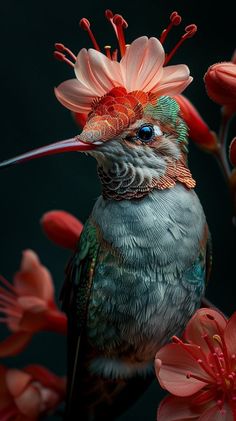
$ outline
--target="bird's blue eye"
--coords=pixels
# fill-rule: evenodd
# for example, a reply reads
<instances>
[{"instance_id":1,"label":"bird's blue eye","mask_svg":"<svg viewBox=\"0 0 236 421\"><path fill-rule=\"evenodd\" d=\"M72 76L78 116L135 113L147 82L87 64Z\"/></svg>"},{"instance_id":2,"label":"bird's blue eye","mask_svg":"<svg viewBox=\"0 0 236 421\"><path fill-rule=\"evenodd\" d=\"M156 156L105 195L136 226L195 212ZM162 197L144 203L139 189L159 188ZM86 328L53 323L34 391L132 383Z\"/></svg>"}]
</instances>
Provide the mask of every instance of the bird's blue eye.
<instances>
[{"instance_id":1,"label":"bird's blue eye","mask_svg":"<svg viewBox=\"0 0 236 421\"><path fill-rule=\"evenodd\" d=\"M154 129L152 125L146 125L148 124L141 126L139 130L138 129L137 138L139 139L143 142L146 143L152 140L152 139L154 135Z\"/></svg>"}]
</instances>

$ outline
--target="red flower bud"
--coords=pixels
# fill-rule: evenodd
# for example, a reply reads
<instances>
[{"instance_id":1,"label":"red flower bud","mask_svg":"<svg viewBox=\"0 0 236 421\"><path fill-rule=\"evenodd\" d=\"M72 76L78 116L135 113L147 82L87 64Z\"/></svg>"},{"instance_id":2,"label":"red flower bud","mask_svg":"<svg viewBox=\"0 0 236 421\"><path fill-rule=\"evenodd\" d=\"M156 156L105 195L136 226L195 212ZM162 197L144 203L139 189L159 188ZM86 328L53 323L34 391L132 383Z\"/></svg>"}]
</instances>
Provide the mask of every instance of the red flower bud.
<instances>
[{"instance_id":1,"label":"red flower bud","mask_svg":"<svg viewBox=\"0 0 236 421\"><path fill-rule=\"evenodd\" d=\"M83 229L83 224L79 220L69 213L64 211L51 211L44 214L41 220L42 227L48 238L53 242L59 246L74 250L77 244L81 233Z\"/></svg>"},{"instance_id":2,"label":"red flower bud","mask_svg":"<svg viewBox=\"0 0 236 421\"><path fill-rule=\"evenodd\" d=\"M81 128L83 128L84 127L87 120L88 114L86 113L80 113L72 112L72 114L77 125Z\"/></svg>"},{"instance_id":3,"label":"red flower bud","mask_svg":"<svg viewBox=\"0 0 236 421\"><path fill-rule=\"evenodd\" d=\"M208 125L207 125L191 102L183 95L175 95L174 98L178 104L182 113L182 117L186 123L189 129L189 136L193 142L194 142L200 147L208 151L213 151L217 149L217 141L215 133L209 129Z\"/></svg>"},{"instance_id":4,"label":"red flower bud","mask_svg":"<svg viewBox=\"0 0 236 421\"><path fill-rule=\"evenodd\" d=\"M222 62L210 66L205 75L204 78L205 83L208 96L214 101L220 105L233 106L234 110L236 110L236 64L232 62Z\"/></svg>"}]
</instances>

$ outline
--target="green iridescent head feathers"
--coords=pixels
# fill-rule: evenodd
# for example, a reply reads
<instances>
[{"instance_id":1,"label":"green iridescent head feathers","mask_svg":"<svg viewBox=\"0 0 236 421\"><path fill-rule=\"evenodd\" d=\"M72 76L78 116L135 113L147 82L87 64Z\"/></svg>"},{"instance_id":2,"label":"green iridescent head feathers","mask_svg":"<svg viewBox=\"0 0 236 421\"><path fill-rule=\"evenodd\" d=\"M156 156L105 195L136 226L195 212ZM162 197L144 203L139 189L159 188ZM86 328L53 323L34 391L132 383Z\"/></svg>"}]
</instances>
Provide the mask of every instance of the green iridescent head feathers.
<instances>
[{"instance_id":1,"label":"green iridescent head feathers","mask_svg":"<svg viewBox=\"0 0 236 421\"><path fill-rule=\"evenodd\" d=\"M180 115L180 108L176 101L172 98L168 96L161 96L156 102L156 104L149 103L144 109L144 115L149 116L154 119L158 121L165 127L169 127L171 131L175 132L177 135L176 141L180 144L181 149L186 153L188 152L188 129L186 124L183 120Z\"/></svg>"}]
</instances>

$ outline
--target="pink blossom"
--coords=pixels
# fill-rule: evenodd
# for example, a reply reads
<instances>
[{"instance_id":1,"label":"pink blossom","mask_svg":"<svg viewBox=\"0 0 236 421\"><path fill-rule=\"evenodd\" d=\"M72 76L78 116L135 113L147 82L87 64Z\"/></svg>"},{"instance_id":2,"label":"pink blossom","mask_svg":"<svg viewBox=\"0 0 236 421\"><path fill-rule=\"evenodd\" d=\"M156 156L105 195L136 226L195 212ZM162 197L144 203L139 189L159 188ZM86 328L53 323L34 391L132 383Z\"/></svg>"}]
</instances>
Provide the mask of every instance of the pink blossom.
<instances>
[{"instance_id":1,"label":"pink blossom","mask_svg":"<svg viewBox=\"0 0 236 421\"><path fill-rule=\"evenodd\" d=\"M155 361L156 373L161 386L172 394L163 400L158 410L157 421L172 421L197 420L201 421L214 420L234 421L236 414L236 313L228 320L217 310L203 308L198 310L189 322L184 333L184 341L174 337L174 343L168 344L158 351Z\"/></svg>"},{"instance_id":2,"label":"pink blossom","mask_svg":"<svg viewBox=\"0 0 236 421\"><path fill-rule=\"evenodd\" d=\"M46 330L55 331L61 333L66 333L67 320L65 314L60 311L55 303L53 282L49 271L40 262L36 254L31 250L24 251L20 269L14 276L13 284L11 284L2 277L0 279L2 286L0 286L0 310L4 316L0 322L4 322L12 333L9 337L0 342L0 357L10 356L18 354L21 350L25 348L34 333L39 331Z\"/></svg>"},{"instance_id":3,"label":"pink blossom","mask_svg":"<svg viewBox=\"0 0 236 421\"><path fill-rule=\"evenodd\" d=\"M187 66L182 64L169 66L164 67L165 57L165 52L160 41L153 37L148 39L146 36L142 36L131 43L131 44L126 50L120 61L112 60L104 54L92 48L88 50L84 48L80 51L76 59L74 67L76 78L64 82L55 89L55 93L59 101L67 108L77 113L89 113L94 100L102 97L107 94L115 87L124 87L128 93L135 91L141 91L159 96L164 95L173 95L181 93L188 85L192 80L189 74L189 70Z\"/></svg>"},{"instance_id":4,"label":"pink blossom","mask_svg":"<svg viewBox=\"0 0 236 421\"><path fill-rule=\"evenodd\" d=\"M42 366L36 365L29 365L24 370L12 369L8 369L4 366L0 366L0 417L1 421L35 421L54 410L65 398L65 379L57 376Z\"/></svg>"}]
</instances>

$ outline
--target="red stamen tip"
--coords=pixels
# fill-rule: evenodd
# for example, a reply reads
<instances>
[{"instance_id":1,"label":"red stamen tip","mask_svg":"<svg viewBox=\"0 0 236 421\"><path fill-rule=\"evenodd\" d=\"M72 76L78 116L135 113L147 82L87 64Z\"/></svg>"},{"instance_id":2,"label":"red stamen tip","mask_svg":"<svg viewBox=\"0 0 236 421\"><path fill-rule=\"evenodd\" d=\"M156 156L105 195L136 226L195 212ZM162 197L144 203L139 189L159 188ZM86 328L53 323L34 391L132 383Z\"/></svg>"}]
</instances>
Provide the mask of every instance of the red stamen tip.
<instances>
[{"instance_id":1,"label":"red stamen tip","mask_svg":"<svg viewBox=\"0 0 236 421\"><path fill-rule=\"evenodd\" d=\"M55 59L59 60L57 61L62 61L62 63L65 59L65 55L62 53L58 51L54 51L53 54Z\"/></svg>"},{"instance_id":2,"label":"red stamen tip","mask_svg":"<svg viewBox=\"0 0 236 421\"><path fill-rule=\"evenodd\" d=\"M112 19L114 15L113 16L113 12L109 9L108 8L105 12L105 16L108 20Z\"/></svg>"},{"instance_id":3,"label":"red stamen tip","mask_svg":"<svg viewBox=\"0 0 236 421\"><path fill-rule=\"evenodd\" d=\"M56 50L61 51L59 52L64 52L65 50L65 46L61 43L55 43L54 45Z\"/></svg>"},{"instance_id":4,"label":"red stamen tip","mask_svg":"<svg viewBox=\"0 0 236 421\"><path fill-rule=\"evenodd\" d=\"M57 59L59 61L67 63L70 67L74 68L74 63L65 56L65 54L64 54L60 51L54 51L53 54L55 59Z\"/></svg>"},{"instance_id":5,"label":"red stamen tip","mask_svg":"<svg viewBox=\"0 0 236 421\"><path fill-rule=\"evenodd\" d=\"M194 36L197 31L197 26L195 24L191 24L187 26L186 25L185 31L186 31L182 38L186 39L188 38L192 38L190 37Z\"/></svg>"},{"instance_id":6,"label":"red stamen tip","mask_svg":"<svg viewBox=\"0 0 236 421\"><path fill-rule=\"evenodd\" d=\"M126 29L128 26L128 24L122 16L118 14L117 14L113 17L113 21L115 25L120 26L121 26Z\"/></svg>"},{"instance_id":7,"label":"red stamen tip","mask_svg":"<svg viewBox=\"0 0 236 421\"><path fill-rule=\"evenodd\" d=\"M79 23L80 27L84 30L87 31L90 38L93 44L94 48L98 51L100 51L100 47L99 46L91 29L90 28L90 23L88 19L84 18L82 18Z\"/></svg>"},{"instance_id":8,"label":"red stamen tip","mask_svg":"<svg viewBox=\"0 0 236 421\"><path fill-rule=\"evenodd\" d=\"M172 24L176 26L180 24L182 20L182 17L178 14L179 13L175 11L173 12L172 12L170 16L170 20L172 23Z\"/></svg>"},{"instance_id":9,"label":"red stamen tip","mask_svg":"<svg viewBox=\"0 0 236 421\"><path fill-rule=\"evenodd\" d=\"M88 19L84 18L82 18L79 23L80 27L86 31L88 31L90 27L90 23Z\"/></svg>"}]
</instances>

